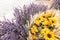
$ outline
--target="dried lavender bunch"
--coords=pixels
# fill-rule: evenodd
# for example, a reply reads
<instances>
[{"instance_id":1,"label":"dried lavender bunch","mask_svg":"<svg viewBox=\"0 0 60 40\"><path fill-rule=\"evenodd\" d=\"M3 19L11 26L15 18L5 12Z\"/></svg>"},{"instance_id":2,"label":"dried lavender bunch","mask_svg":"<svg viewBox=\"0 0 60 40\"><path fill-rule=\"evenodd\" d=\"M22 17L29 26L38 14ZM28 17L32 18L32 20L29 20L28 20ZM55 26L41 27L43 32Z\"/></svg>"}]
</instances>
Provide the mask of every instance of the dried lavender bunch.
<instances>
[{"instance_id":1,"label":"dried lavender bunch","mask_svg":"<svg viewBox=\"0 0 60 40\"><path fill-rule=\"evenodd\" d=\"M27 31L24 25L17 26L16 24L9 22L4 22L1 24L3 24L1 28L0 29L0 39L3 40L27 40L27 35L28 37L27 32Z\"/></svg>"},{"instance_id":2,"label":"dried lavender bunch","mask_svg":"<svg viewBox=\"0 0 60 40\"><path fill-rule=\"evenodd\" d=\"M15 22L5 21L2 22L1 20L2 25L3 24L0 29L0 40L27 40L28 35L28 31L29 31L25 25L26 23L27 25L27 20L29 20L30 16L30 15L34 15L36 13L40 11L44 11L48 8L47 7L43 5L39 5L31 4L29 7L25 6L24 5L23 10L21 9L16 8L14 9L15 13L14 14L16 22L15 20ZM14 21L14 20L13 19L13 21Z\"/></svg>"},{"instance_id":3,"label":"dried lavender bunch","mask_svg":"<svg viewBox=\"0 0 60 40\"><path fill-rule=\"evenodd\" d=\"M52 3L52 7L56 9L60 9L60 0L54 0L53 5Z\"/></svg>"},{"instance_id":4,"label":"dried lavender bunch","mask_svg":"<svg viewBox=\"0 0 60 40\"><path fill-rule=\"evenodd\" d=\"M16 20L17 23L22 24L26 24L26 20L29 20L30 16L31 15L35 15L33 14L40 12L38 11L44 12L42 11L46 11L47 7L47 6L40 4L39 5L35 4L32 3L31 5L27 6L24 5L23 10L21 9L15 8L15 13L14 13Z\"/></svg>"}]
</instances>

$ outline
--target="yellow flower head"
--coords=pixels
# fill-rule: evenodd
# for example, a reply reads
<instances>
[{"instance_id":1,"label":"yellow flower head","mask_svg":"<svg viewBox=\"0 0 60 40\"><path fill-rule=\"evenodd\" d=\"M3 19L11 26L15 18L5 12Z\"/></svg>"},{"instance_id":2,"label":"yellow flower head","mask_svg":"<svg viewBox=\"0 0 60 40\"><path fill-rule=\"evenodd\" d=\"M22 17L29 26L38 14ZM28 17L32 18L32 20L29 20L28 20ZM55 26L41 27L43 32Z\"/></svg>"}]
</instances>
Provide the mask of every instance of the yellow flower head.
<instances>
[{"instance_id":1,"label":"yellow flower head","mask_svg":"<svg viewBox=\"0 0 60 40\"><path fill-rule=\"evenodd\" d=\"M55 15L51 13L46 13L42 15L43 18L52 17Z\"/></svg>"},{"instance_id":2,"label":"yellow flower head","mask_svg":"<svg viewBox=\"0 0 60 40\"><path fill-rule=\"evenodd\" d=\"M35 24L39 25L43 18L40 16L39 15L35 21Z\"/></svg>"},{"instance_id":3,"label":"yellow flower head","mask_svg":"<svg viewBox=\"0 0 60 40\"><path fill-rule=\"evenodd\" d=\"M44 21L43 24L45 26L49 26L50 24L50 22L48 21Z\"/></svg>"},{"instance_id":4,"label":"yellow flower head","mask_svg":"<svg viewBox=\"0 0 60 40\"><path fill-rule=\"evenodd\" d=\"M38 38L34 35L32 35L32 40L36 40Z\"/></svg>"},{"instance_id":5,"label":"yellow flower head","mask_svg":"<svg viewBox=\"0 0 60 40\"><path fill-rule=\"evenodd\" d=\"M46 40L56 40L54 33L47 28L45 28L41 30L41 33L45 39Z\"/></svg>"},{"instance_id":6,"label":"yellow flower head","mask_svg":"<svg viewBox=\"0 0 60 40\"><path fill-rule=\"evenodd\" d=\"M34 34L39 31L37 29L37 28L34 24L31 28L31 33Z\"/></svg>"},{"instance_id":7,"label":"yellow flower head","mask_svg":"<svg viewBox=\"0 0 60 40\"><path fill-rule=\"evenodd\" d=\"M58 22L57 18L53 17L48 19L51 21L49 22L53 25L56 25Z\"/></svg>"}]
</instances>

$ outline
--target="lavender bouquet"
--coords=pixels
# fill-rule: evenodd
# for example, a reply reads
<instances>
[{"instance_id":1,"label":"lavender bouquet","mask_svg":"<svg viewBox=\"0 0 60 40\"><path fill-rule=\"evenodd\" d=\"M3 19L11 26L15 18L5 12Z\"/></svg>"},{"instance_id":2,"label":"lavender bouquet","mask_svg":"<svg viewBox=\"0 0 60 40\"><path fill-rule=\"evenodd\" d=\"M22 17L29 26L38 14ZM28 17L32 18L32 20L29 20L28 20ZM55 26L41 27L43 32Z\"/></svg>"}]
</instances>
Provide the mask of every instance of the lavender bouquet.
<instances>
[{"instance_id":1,"label":"lavender bouquet","mask_svg":"<svg viewBox=\"0 0 60 40\"><path fill-rule=\"evenodd\" d=\"M27 20L30 20L30 15L34 15L36 13L40 11L42 12L46 10L47 8L47 6L41 5L37 5L32 3L29 7L24 5L23 10L18 8L16 8L14 9L15 13L14 14L15 18L14 20L13 19L11 23L9 20L5 21L7 20L3 21L0 21L0 40L27 40L28 35L28 31L29 31L26 25L25 27L25 24L27 24ZM13 21L15 20L15 22Z\"/></svg>"}]
</instances>

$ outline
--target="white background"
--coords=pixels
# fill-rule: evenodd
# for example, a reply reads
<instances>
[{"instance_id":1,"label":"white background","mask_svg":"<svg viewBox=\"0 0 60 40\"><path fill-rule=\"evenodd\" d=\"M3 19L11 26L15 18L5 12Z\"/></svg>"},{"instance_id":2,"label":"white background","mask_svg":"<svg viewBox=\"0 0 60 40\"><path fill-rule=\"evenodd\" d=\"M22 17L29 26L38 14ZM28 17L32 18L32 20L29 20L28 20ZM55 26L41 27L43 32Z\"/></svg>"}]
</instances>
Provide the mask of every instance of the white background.
<instances>
[{"instance_id":1,"label":"white background","mask_svg":"<svg viewBox=\"0 0 60 40\"><path fill-rule=\"evenodd\" d=\"M16 7L20 7L18 6L22 7L24 4L28 4L27 5L33 2L33 0L0 0L0 19L1 21L4 20L3 16L7 17L5 18L11 20L13 17L13 11L14 13L13 9Z\"/></svg>"}]
</instances>

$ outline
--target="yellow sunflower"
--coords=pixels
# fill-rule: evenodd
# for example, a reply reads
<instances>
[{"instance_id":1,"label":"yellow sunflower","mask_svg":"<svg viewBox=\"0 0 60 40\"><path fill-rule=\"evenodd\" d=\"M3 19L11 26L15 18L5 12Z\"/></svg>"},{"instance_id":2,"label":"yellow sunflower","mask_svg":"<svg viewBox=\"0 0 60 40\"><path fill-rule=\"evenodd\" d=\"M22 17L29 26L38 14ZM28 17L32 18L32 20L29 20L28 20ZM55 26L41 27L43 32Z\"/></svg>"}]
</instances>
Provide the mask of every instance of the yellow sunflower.
<instances>
[{"instance_id":1,"label":"yellow sunflower","mask_svg":"<svg viewBox=\"0 0 60 40\"><path fill-rule=\"evenodd\" d=\"M46 21L43 22L44 27L45 26L49 26L50 24L50 22L46 20Z\"/></svg>"},{"instance_id":2,"label":"yellow sunflower","mask_svg":"<svg viewBox=\"0 0 60 40\"><path fill-rule=\"evenodd\" d=\"M49 20L52 25L56 25L58 23L58 19L54 17L50 17L52 18L49 18Z\"/></svg>"},{"instance_id":3,"label":"yellow sunflower","mask_svg":"<svg viewBox=\"0 0 60 40\"><path fill-rule=\"evenodd\" d=\"M35 24L39 26L41 21L42 21L43 18L40 16L39 15L35 21Z\"/></svg>"},{"instance_id":4,"label":"yellow sunflower","mask_svg":"<svg viewBox=\"0 0 60 40\"><path fill-rule=\"evenodd\" d=\"M39 31L37 29L37 28L34 24L31 28L31 33L34 34Z\"/></svg>"},{"instance_id":5,"label":"yellow sunflower","mask_svg":"<svg viewBox=\"0 0 60 40\"><path fill-rule=\"evenodd\" d=\"M32 35L32 40L36 40L38 38L34 35Z\"/></svg>"},{"instance_id":6,"label":"yellow sunflower","mask_svg":"<svg viewBox=\"0 0 60 40\"><path fill-rule=\"evenodd\" d=\"M46 40L56 40L56 38L53 32L48 29L49 28L45 28L41 30L41 33L45 39Z\"/></svg>"}]
</instances>

